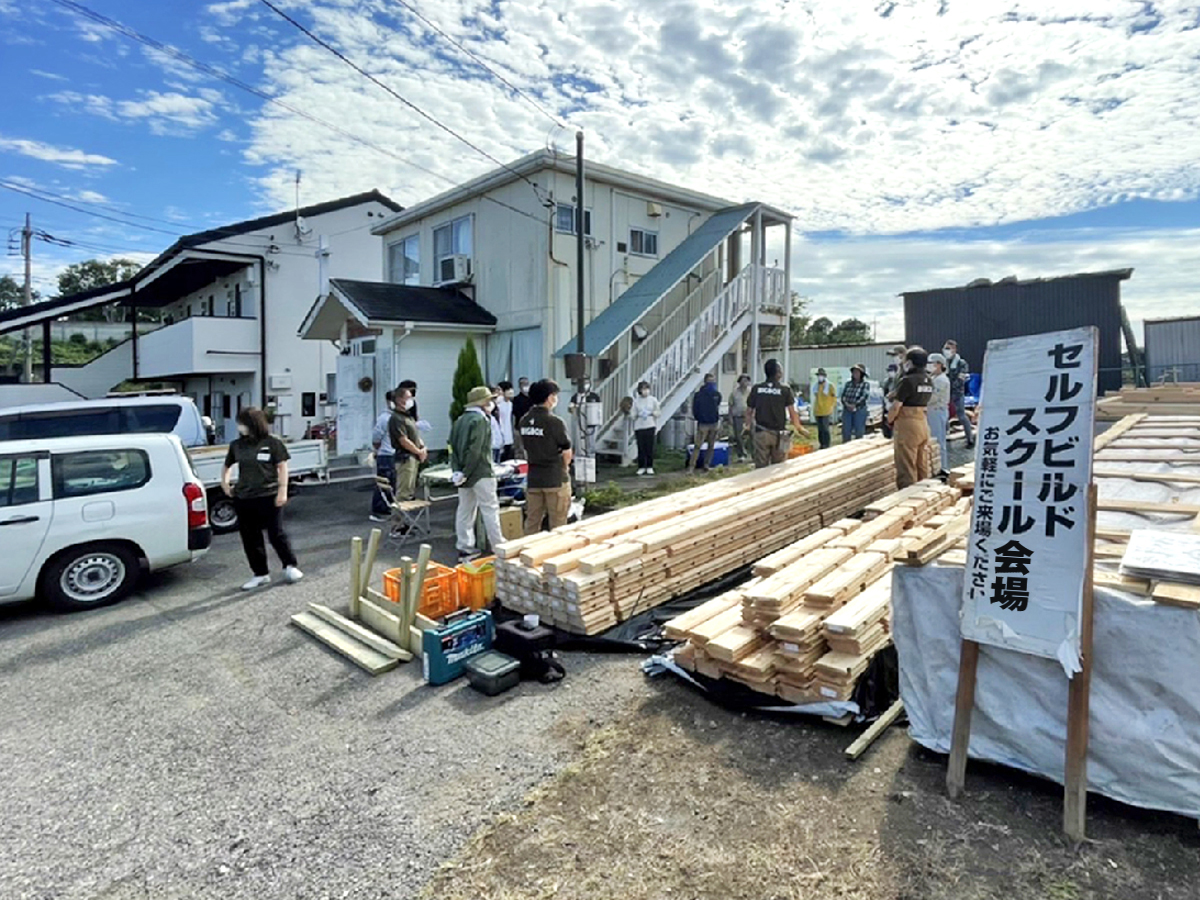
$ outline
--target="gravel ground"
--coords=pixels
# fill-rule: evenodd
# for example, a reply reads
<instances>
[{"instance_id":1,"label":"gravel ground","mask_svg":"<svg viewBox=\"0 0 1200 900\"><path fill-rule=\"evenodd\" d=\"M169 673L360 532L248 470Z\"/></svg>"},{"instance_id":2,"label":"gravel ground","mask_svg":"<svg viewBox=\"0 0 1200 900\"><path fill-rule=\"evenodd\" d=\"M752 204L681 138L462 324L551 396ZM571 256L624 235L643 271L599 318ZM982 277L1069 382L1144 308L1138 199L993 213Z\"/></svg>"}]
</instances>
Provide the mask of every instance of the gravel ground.
<instances>
[{"instance_id":1,"label":"gravel ground","mask_svg":"<svg viewBox=\"0 0 1200 900\"><path fill-rule=\"evenodd\" d=\"M237 589L248 575L237 537L219 536L209 554L197 564L146 577L137 594L113 608L57 616L30 605L0 607L0 770L0 899L20 898L400 898L414 896L436 866L455 852L477 828L566 766L585 734L644 700L650 690L631 656L567 655L568 678L558 686L525 685L499 698L485 698L461 682L435 690L421 685L415 665L373 679L287 624L311 600L344 607L349 537L369 533L364 488L336 485L301 490L289 508L288 523L306 578L298 585L277 585L248 597ZM449 563L451 504L436 516L435 558Z\"/></svg>"}]
</instances>

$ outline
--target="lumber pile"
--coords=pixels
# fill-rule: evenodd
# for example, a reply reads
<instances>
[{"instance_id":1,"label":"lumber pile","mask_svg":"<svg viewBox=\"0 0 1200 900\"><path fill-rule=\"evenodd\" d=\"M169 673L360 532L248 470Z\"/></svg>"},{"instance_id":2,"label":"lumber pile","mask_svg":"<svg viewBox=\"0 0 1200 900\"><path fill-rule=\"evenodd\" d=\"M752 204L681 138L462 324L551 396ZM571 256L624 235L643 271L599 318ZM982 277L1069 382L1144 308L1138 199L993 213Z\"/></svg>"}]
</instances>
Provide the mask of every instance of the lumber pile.
<instances>
[{"instance_id":1,"label":"lumber pile","mask_svg":"<svg viewBox=\"0 0 1200 900\"><path fill-rule=\"evenodd\" d=\"M959 491L931 480L885 496L867 506L862 520L841 519L758 560L750 581L666 623L666 637L687 642L676 653L676 661L685 668L713 678L725 678L796 704L848 698L875 654L890 643L890 573L897 560L907 561L914 549L918 556L934 543L934 534L946 541L947 523L958 521L965 506Z\"/></svg>"},{"instance_id":2,"label":"lumber pile","mask_svg":"<svg viewBox=\"0 0 1200 900\"><path fill-rule=\"evenodd\" d=\"M1145 413L1161 416L1200 416L1200 382L1156 385L1146 388L1123 387L1117 394L1104 397L1097 402L1097 417L1101 419L1119 419L1129 415Z\"/></svg>"},{"instance_id":3,"label":"lumber pile","mask_svg":"<svg viewBox=\"0 0 1200 900\"><path fill-rule=\"evenodd\" d=\"M596 634L640 612L695 589L814 533L843 537L848 527L834 526L845 517L886 496L895 488L893 449L887 441L870 438L694 488L497 547L497 597L512 610L537 614L545 621L573 633ZM732 617L741 618L740 602Z\"/></svg>"}]
</instances>

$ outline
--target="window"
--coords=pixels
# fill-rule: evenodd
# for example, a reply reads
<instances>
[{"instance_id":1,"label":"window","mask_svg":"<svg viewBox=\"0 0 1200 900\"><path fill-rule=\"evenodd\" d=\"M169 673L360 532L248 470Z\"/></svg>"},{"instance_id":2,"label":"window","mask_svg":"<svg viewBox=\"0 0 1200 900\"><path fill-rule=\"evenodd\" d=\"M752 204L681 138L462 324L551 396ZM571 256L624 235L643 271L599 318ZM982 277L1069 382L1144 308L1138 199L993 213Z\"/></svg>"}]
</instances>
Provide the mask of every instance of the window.
<instances>
[{"instance_id":1,"label":"window","mask_svg":"<svg viewBox=\"0 0 1200 900\"><path fill-rule=\"evenodd\" d=\"M120 410L122 426L119 433L173 433L182 415L182 407L174 404L162 404L124 408Z\"/></svg>"},{"instance_id":2,"label":"window","mask_svg":"<svg viewBox=\"0 0 1200 900\"><path fill-rule=\"evenodd\" d=\"M0 508L18 506L39 501L38 475L37 458L33 456L0 458Z\"/></svg>"},{"instance_id":3,"label":"window","mask_svg":"<svg viewBox=\"0 0 1200 900\"><path fill-rule=\"evenodd\" d=\"M731 374L737 372L737 351L724 354L722 361L722 371L726 374Z\"/></svg>"},{"instance_id":4,"label":"window","mask_svg":"<svg viewBox=\"0 0 1200 900\"><path fill-rule=\"evenodd\" d=\"M302 410L301 415L304 417L316 417L316 392L302 392L301 397L301 406Z\"/></svg>"},{"instance_id":5,"label":"window","mask_svg":"<svg viewBox=\"0 0 1200 900\"><path fill-rule=\"evenodd\" d=\"M576 231L575 216L576 206L569 204L556 204L556 230L563 233L574 235ZM584 208L584 234L588 236L592 235L592 210Z\"/></svg>"},{"instance_id":6,"label":"window","mask_svg":"<svg viewBox=\"0 0 1200 900\"><path fill-rule=\"evenodd\" d=\"M470 216L464 216L434 230L433 235L434 241L435 273L440 281L452 280L452 273L450 278L443 277L446 271L442 262L452 256L459 255L470 257L472 253L472 220Z\"/></svg>"},{"instance_id":7,"label":"window","mask_svg":"<svg viewBox=\"0 0 1200 900\"><path fill-rule=\"evenodd\" d=\"M419 236L413 235L389 246L388 253L389 281L395 284L420 285Z\"/></svg>"},{"instance_id":8,"label":"window","mask_svg":"<svg viewBox=\"0 0 1200 900\"><path fill-rule=\"evenodd\" d=\"M23 413L0 420L0 440L42 439L91 434L117 434L121 432L120 411L115 407L80 409Z\"/></svg>"},{"instance_id":9,"label":"window","mask_svg":"<svg viewBox=\"0 0 1200 900\"><path fill-rule=\"evenodd\" d=\"M150 466L148 456L144 451L134 449L86 451L56 455L52 460L52 474L55 498L69 498L136 489L146 484L150 478Z\"/></svg>"},{"instance_id":10,"label":"window","mask_svg":"<svg viewBox=\"0 0 1200 900\"><path fill-rule=\"evenodd\" d=\"M242 317L242 301L241 288L240 284L235 284L232 291L227 291L226 312L226 317Z\"/></svg>"},{"instance_id":11,"label":"window","mask_svg":"<svg viewBox=\"0 0 1200 900\"><path fill-rule=\"evenodd\" d=\"M636 255L653 256L658 256L658 233L635 228L631 230L629 252Z\"/></svg>"}]
</instances>

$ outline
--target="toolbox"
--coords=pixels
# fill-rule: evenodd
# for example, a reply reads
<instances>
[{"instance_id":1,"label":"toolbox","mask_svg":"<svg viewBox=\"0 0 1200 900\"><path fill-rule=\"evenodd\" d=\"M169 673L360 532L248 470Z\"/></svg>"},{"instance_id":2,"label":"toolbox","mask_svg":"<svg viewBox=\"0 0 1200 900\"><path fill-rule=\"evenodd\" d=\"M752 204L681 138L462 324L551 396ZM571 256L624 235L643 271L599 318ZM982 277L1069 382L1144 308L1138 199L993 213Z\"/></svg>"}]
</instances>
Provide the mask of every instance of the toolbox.
<instances>
[{"instance_id":1,"label":"toolbox","mask_svg":"<svg viewBox=\"0 0 1200 900\"><path fill-rule=\"evenodd\" d=\"M424 631L422 637L422 658L424 679L431 685L445 684L461 676L465 670L465 665L470 659L491 649L494 637L494 624L489 611L473 611L463 609L446 616L437 627Z\"/></svg>"},{"instance_id":2,"label":"toolbox","mask_svg":"<svg viewBox=\"0 0 1200 900\"><path fill-rule=\"evenodd\" d=\"M489 696L494 696L504 692L517 685L520 680L520 664L516 659L494 650L490 650L474 656L464 664L468 680L472 687Z\"/></svg>"}]
</instances>

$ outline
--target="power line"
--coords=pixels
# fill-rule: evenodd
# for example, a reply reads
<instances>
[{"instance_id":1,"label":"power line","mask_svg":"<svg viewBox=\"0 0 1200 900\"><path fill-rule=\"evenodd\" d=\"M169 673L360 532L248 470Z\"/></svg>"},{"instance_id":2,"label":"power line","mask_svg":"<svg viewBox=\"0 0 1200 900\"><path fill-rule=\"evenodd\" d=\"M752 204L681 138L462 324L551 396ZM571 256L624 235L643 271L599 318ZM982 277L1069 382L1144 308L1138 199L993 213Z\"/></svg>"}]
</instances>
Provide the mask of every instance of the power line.
<instances>
[{"instance_id":1,"label":"power line","mask_svg":"<svg viewBox=\"0 0 1200 900\"><path fill-rule=\"evenodd\" d=\"M117 218L103 213L86 210L66 202L43 196L39 196L31 190L0 180L0 187L50 204L68 209L75 212L100 218L130 227L134 227L169 235L174 237L178 234L153 226L140 224Z\"/></svg>"},{"instance_id":2,"label":"power line","mask_svg":"<svg viewBox=\"0 0 1200 900\"><path fill-rule=\"evenodd\" d=\"M345 138L425 173L450 185L458 184L452 178L400 155L389 149L313 115L259 89L218 68L203 62L170 45L165 44L126 25L101 14L73 0L51 0L56 4L139 43L161 52L186 65L213 78L222 81L315 124L327 128ZM542 218L498 199L484 195L481 199L545 225ZM529 181L510 167L500 164L506 169ZM538 195L539 203L547 206L547 201ZM539 191L534 184L535 194Z\"/></svg>"},{"instance_id":3,"label":"power line","mask_svg":"<svg viewBox=\"0 0 1200 900\"><path fill-rule=\"evenodd\" d=\"M446 32L430 20L406 0L394 0L455 47L472 59L481 67L526 101L559 128L567 127L558 117L548 111L540 104L518 87L494 69L483 59Z\"/></svg>"},{"instance_id":4,"label":"power line","mask_svg":"<svg viewBox=\"0 0 1200 900\"><path fill-rule=\"evenodd\" d=\"M540 202L544 202L537 185L526 176L501 161L427 112L355 63L341 52L268 0L260 0L260 2L305 35L311 40L328 51L348 66L425 119L440 129L502 168L511 172L530 185Z\"/></svg>"}]
</instances>

